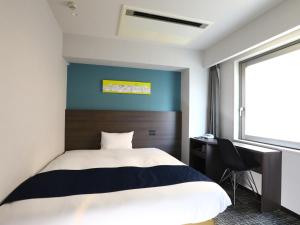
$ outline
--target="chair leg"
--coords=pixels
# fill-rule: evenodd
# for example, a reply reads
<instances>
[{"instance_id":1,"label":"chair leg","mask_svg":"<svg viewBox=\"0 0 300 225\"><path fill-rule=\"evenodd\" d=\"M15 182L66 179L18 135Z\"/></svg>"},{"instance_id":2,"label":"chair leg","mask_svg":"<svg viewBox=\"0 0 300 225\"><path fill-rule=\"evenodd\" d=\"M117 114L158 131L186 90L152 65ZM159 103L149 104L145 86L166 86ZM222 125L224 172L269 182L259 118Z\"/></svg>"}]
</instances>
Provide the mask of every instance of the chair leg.
<instances>
[{"instance_id":1,"label":"chair leg","mask_svg":"<svg viewBox=\"0 0 300 225\"><path fill-rule=\"evenodd\" d=\"M230 174L230 173L227 175L226 175L229 170L229 168L227 168L222 175L220 180L219 183L220 184L226 180Z\"/></svg>"},{"instance_id":2,"label":"chair leg","mask_svg":"<svg viewBox=\"0 0 300 225\"><path fill-rule=\"evenodd\" d=\"M237 172L235 171L234 170L232 175L233 187L233 204L235 207L236 199L236 195L237 181Z\"/></svg>"},{"instance_id":3,"label":"chair leg","mask_svg":"<svg viewBox=\"0 0 300 225\"><path fill-rule=\"evenodd\" d=\"M239 184L238 183L239 178L243 175L241 172L234 171L230 171L230 173L226 176L224 175L226 171L225 171L220 181L221 182L225 181L228 177L230 177L231 183L233 190L233 206L237 205L236 204L236 200L239 200L237 199L236 198L236 191ZM251 171L248 171L250 176L247 176L247 180L253 192L258 194L258 190L257 188L253 177ZM255 187L255 191L254 189Z\"/></svg>"},{"instance_id":4,"label":"chair leg","mask_svg":"<svg viewBox=\"0 0 300 225\"><path fill-rule=\"evenodd\" d=\"M220 178L219 184L220 184L229 178L230 178L231 185L233 190L233 205L237 204L236 203L236 200L239 200L237 199L236 198L236 192L238 185L238 180L241 175L241 173L236 171L233 171L228 168L227 168L222 175L221 180Z\"/></svg>"},{"instance_id":5,"label":"chair leg","mask_svg":"<svg viewBox=\"0 0 300 225\"><path fill-rule=\"evenodd\" d=\"M259 193L254 179L251 171L249 169L249 173L252 180L253 186L254 184L256 194L258 195L258 193Z\"/></svg>"},{"instance_id":6,"label":"chair leg","mask_svg":"<svg viewBox=\"0 0 300 225\"><path fill-rule=\"evenodd\" d=\"M250 187L254 194L255 194L255 192L254 188L252 184L253 183L250 176L250 171L247 171L247 181Z\"/></svg>"}]
</instances>

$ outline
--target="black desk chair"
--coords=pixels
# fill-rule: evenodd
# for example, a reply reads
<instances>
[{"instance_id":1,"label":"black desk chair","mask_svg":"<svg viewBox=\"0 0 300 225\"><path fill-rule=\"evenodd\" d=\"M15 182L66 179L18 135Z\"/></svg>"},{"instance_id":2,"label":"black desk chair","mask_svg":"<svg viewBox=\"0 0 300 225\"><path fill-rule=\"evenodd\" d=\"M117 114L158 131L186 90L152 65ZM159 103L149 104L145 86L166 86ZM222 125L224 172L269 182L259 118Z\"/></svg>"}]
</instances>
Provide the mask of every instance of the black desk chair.
<instances>
[{"instance_id":1,"label":"black desk chair","mask_svg":"<svg viewBox=\"0 0 300 225\"><path fill-rule=\"evenodd\" d=\"M236 190L238 185L238 182L240 178L243 174L247 173L247 181L249 185L254 193L258 193L258 191L254 180L252 174L250 170L258 166L257 165L256 163L249 164L251 163L246 163L241 156L238 151L230 140L218 138L218 143L220 150L222 160L226 168L219 182L220 184L222 183L229 178L230 178L233 189L233 205L235 205L236 194ZM255 191L254 189L255 186Z\"/></svg>"}]
</instances>

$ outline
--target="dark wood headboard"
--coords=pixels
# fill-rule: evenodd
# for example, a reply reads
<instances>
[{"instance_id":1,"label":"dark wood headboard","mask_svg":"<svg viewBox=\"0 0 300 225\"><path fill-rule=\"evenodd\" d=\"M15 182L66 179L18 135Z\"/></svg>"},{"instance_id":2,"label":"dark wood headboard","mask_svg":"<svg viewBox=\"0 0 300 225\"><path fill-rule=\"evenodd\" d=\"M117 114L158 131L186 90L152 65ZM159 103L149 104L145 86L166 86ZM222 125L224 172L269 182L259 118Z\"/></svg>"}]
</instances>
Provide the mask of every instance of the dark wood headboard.
<instances>
[{"instance_id":1,"label":"dark wood headboard","mask_svg":"<svg viewBox=\"0 0 300 225\"><path fill-rule=\"evenodd\" d=\"M133 144L133 148L155 147L163 150L178 158L181 156L181 112L129 111L114 111L92 110L66 110L65 119L65 150L88 149L99 149L100 147L101 131L110 132L125 132L134 131Z\"/></svg>"}]
</instances>

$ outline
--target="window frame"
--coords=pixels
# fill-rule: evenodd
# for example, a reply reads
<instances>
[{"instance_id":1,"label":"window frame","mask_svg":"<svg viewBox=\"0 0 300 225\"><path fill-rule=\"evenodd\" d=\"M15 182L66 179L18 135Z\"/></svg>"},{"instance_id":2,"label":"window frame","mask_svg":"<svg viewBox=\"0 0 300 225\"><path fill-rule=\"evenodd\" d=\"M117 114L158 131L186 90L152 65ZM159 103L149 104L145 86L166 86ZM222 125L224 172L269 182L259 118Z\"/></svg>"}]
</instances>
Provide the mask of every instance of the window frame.
<instances>
[{"instance_id":1,"label":"window frame","mask_svg":"<svg viewBox=\"0 0 300 225\"><path fill-rule=\"evenodd\" d=\"M300 150L300 140L297 142L287 141L261 137L257 136L247 135L245 133L245 112L246 114L245 107L245 69L247 66L255 64L287 53L296 50L300 49L300 39L293 42L284 45L269 51L257 55L241 61L239 63L239 116L238 137L240 140L256 142L269 145L273 145L281 147L291 148L295 149Z\"/></svg>"}]
</instances>

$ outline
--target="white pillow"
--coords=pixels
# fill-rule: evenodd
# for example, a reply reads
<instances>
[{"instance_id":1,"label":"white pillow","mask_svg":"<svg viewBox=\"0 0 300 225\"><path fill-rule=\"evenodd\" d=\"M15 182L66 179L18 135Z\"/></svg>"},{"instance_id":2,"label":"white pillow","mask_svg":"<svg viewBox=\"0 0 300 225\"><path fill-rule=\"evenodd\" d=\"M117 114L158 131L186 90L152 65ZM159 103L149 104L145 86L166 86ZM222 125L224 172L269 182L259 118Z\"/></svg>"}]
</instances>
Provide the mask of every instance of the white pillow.
<instances>
[{"instance_id":1,"label":"white pillow","mask_svg":"<svg viewBox=\"0 0 300 225\"><path fill-rule=\"evenodd\" d=\"M101 149L132 149L132 142L134 131L126 133L109 133L101 131Z\"/></svg>"}]
</instances>

